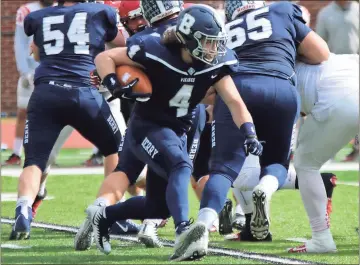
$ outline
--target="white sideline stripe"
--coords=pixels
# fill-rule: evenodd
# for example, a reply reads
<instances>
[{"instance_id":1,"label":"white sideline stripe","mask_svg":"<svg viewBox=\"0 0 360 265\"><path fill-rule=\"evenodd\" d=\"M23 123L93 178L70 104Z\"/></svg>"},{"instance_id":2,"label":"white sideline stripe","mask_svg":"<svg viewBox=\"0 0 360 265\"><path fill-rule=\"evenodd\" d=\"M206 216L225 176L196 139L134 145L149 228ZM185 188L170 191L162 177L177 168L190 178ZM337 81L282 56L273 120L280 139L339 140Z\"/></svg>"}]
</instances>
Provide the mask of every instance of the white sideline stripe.
<instances>
[{"instance_id":1,"label":"white sideline stripe","mask_svg":"<svg viewBox=\"0 0 360 265\"><path fill-rule=\"evenodd\" d=\"M267 255L261 254L252 253L248 253L230 249L213 247L210 246L208 249L210 253L221 255L229 256L235 258L243 258L247 259L258 260L264 262L276 264L316 264L314 262L304 261L300 260ZM42 223L33 222L31 225L32 227L39 228L50 229L65 232L77 233L78 228L66 226L57 225ZM112 239L119 239L139 243L136 237L132 236L121 236L117 235L115 236L111 236ZM15 220L6 218L1 218L1 223L6 224L13 224ZM164 243L165 246L173 247L175 243ZM316 263L317 264L321 263Z\"/></svg>"},{"instance_id":2,"label":"white sideline stripe","mask_svg":"<svg viewBox=\"0 0 360 265\"><path fill-rule=\"evenodd\" d=\"M50 176L63 175L73 176L74 175L103 175L104 171L103 167L95 167L91 168L52 168L50 172ZM352 163L332 163L332 162L324 165L321 169L321 171L359 171L359 164L351 162ZM1 168L1 175L4 176L15 177L19 177L23 168Z\"/></svg>"},{"instance_id":3,"label":"white sideline stripe","mask_svg":"<svg viewBox=\"0 0 360 265\"><path fill-rule=\"evenodd\" d=\"M336 181L337 186L338 184L342 185L355 186L359 186L359 182L352 182L340 181Z\"/></svg>"}]
</instances>

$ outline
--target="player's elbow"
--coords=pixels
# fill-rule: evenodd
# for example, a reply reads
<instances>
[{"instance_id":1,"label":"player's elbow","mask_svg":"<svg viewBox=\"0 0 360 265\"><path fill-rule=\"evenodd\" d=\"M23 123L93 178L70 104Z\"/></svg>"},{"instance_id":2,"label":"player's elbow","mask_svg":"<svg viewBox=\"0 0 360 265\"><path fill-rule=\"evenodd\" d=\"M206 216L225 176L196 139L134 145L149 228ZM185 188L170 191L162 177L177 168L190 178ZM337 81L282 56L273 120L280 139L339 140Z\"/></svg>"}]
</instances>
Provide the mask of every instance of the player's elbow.
<instances>
[{"instance_id":1,"label":"player's elbow","mask_svg":"<svg viewBox=\"0 0 360 265\"><path fill-rule=\"evenodd\" d=\"M329 48L327 44L319 35L314 32L310 32L300 44L298 48L298 54L302 56L304 62L305 62L309 64L319 64L327 60L328 60L329 56L330 56L330 52Z\"/></svg>"}]
</instances>

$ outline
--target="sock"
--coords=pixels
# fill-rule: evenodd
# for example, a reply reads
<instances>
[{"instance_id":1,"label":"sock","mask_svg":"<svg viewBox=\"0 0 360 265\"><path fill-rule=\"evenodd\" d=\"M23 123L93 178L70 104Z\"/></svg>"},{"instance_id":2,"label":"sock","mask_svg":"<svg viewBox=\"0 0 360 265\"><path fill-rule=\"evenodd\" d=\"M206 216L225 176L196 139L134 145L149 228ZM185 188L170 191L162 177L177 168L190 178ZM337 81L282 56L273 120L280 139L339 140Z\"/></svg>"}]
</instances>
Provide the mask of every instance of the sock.
<instances>
[{"instance_id":1,"label":"sock","mask_svg":"<svg viewBox=\"0 0 360 265\"><path fill-rule=\"evenodd\" d=\"M29 220L28 210L29 206L31 209L34 200L27 196L20 196L18 199L16 204L16 208L21 207L21 214L23 214L27 220L28 218Z\"/></svg>"},{"instance_id":2,"label":"sock","mask_svg":"<svg viewBox=\"0 0 360 265\"><path fill-rule=\"evenodd\" d=\"M320 240L322 241L324 240L329 241L330 237L333 241L333 238L330 230L329 228L321 231L314 232L316 231L313 232L312 237L312 238L316 240Z\"/></svg>"},{"instance_id":3,"label":"sock","mask_svg":"<svg viewBox=\"0 0 360 265\"><path fill-rule=\"evenodd\" d=\"M297 183L297 178L294 166L292 165L293 164L289 165L289 168L287 173L287 177L284 183L281 188L282 189L296 189Z\"/></svg>"},{"instance_id":4,"label":"sock","mask_svg":"<svg viewBox=\"0 0 360 265\"><path fill-rule=\"evenodd\" d=\"M45 194L46 182L46 178L40 185L39 191L37 195L41 197L43 197Z\"/></svg>"},{"instance_id":5,"label":"sock","mask_svg":"<svg viewBox=\"0 0 360 265\"><path fill-rule=\"evenodd\" d=\"M104 197L100 197L98 198L94 201L93 205L100 206L106 206L110 205L109 201L105 198Z\"/></svg>"},{"instance_id":6,"label":"sock","mask_svg":"<svg viewBox=\"0 0 360 265\"><path fill-rule=\"evenodd\" d=\"M99 150L96 146L94 146L92 152L93 155L96 155Z\"/></svg>"},{"instance_id":7,"label":"sock","mask_svg":"<svg viewBox=\"0 0 360 265\"><path fill-rule=\"evenodd\" d=\"M199 210L197 222L198 221L202 222L206 224L208 230L210 230L212 227L214 223L218 218L218 213L214 210L210 208L203 208Z\"/></svg>"},{"instance_id":8,"label":"sock","mask_svg":"<svg viewBox=\"0 0 360 265\"><path fill-rule=\"evenodd\" d=\"M239 194L234 196L236 196L239 203L238 204L235 209L236 213L241 213L239 214L243 215L254 212L253 211L252 195L252 191L241 191L238 189L233 189L234 193L235 194Z\"/></svg>"},{"instance_id":9,"label":"sock","mask_svg":"<svg viewBox=\"0 0 360 265\"><path fill-rule=\"evenodd\" d=\"M20 138L16 137L14 141L13 153L18 156L21 156L23 145L23 138Z\"/></svg>"},{"instance_id":10,"label":"sock","mask_svg":"<svg viewBox=\"0 0 360 265\"><path fill-rule=\"evenodd\" d=\"M175 226L176 227L182 222L187 222L189 219L188 215L189 213L188 192L188 188L190 181L191 172L191 168L185 165L178 167L171 172L169 176L168 184L166 190L166 202L171 215L173 217Z\"/></svg>"},{"instance_id":11,"label":"sock","mask_svg":"<svg viewBox=\"0 0 360 265\"><path fill-rule=\"evenodd\" d=\"M110 224L111 224L119 220L125 220L129 219L142 220L149 218L148 213L146 207L146 197L141 196L138 196L127 199L125 202L121 203L117 203L117 204L106 207L105 211L106 213L106 217Z\"/></svg>"},{"instance_id":12,"label":"sock","mask_svg":"<svg viewBox=\"0 0 360 265\"><path fill-rule=\"evenodd\" d=\"M327 203L327 198L325 189L319 170L297 168L298 178L299 184L299 188L304 205L306 211L310 221L310 225L313 232L318 232L329 228L329 219L327 215L326 209Z\"/></svg>"},{"instance_id":13,"label":"sock","mask_svg":"<svg viewBox=\"0 0 360 265\"><path fill-rule=\"evenodd\" d=\"M275 193L279 187L279 183L277 178L275 176L271 175L266 175L262 177L259 183L259 185L269 199L272 197L273 193Z\"/></svg>"},{"instance_id":14,"label":"sock","mask_svg":"<svg viewBox=\"0 0 360 265\"><path fill-rule=\"evenodd\" d=\"M200 204L200 209L205 208L210 208L214 210L216 211L214 212L220 213L225 204L226 198L227 198L227 194L232 184L230 180L226 177L224 175L218 174L211 174L204 188L201 201Z\"/></svg>"}]
</instances>

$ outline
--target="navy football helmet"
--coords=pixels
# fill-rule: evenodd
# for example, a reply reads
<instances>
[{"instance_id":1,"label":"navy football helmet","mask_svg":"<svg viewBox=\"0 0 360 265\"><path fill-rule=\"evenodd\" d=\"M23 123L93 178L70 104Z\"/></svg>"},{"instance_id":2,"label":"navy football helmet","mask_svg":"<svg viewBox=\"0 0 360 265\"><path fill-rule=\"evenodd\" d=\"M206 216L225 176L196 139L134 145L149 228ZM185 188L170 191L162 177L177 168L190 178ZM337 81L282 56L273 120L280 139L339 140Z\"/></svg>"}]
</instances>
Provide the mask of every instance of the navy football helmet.
<instances>
[{"instance_id":1,"label":"navy football helmet","mask_svg":"<svg viewBox=\"0 0 360 265\"><path fill-rule=\"evenodd\" d=\"M143 17L147 20L149 24L152 24L158 21L174 14L179 13L182 9L183 11L183 4L184 4L182 0L175 1L167 0L141 0L140 2L140 6L142 11Z\"/></svg>"},{"instance_id":2,"label":"navy football helmet","mask_svg":"<svg viewBox=\"0 0 360 265\"><path fill-rule=\"evenodd\" d=\"M195 4L182 11L179 16L176 27L176 36L182 45L190 52L193 57L206 63L206 64L215 65L219 62L218 57L226 55L226 46L227 36L223 20L215 9L207 5L199 4Z\"/></svg>"},{"instance_id":3,"label":"navy football helmet","mask_svg":"<svg viewBox=\"0 0 360 265\"><path fill-rule=\"evenodd\" d=\"M247 11L259 8L266 6L266 2L264 1L257 1L237 0L225 0L225 6L224 4L225 13L227 21L231 21L233 20L240 15Z\"/></svg>"}]
</instances>

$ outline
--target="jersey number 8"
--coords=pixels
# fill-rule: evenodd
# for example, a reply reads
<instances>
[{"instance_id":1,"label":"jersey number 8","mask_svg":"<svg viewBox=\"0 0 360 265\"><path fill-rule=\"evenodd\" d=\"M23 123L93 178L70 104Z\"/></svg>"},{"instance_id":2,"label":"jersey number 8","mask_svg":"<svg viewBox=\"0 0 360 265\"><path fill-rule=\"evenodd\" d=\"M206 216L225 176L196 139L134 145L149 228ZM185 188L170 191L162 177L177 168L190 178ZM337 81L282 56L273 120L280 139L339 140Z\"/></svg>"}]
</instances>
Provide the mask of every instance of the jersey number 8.
<instances>
[{"instance_id":1,"label":"jersey number 8","mask_svg":"<svg viewBox=\"0 0 360 265\"><path fill-rule=\"evenodd\" d=\"M254 31L246 34L246 30L238 26L245 20L242 18L237 19L226 24L226 30L228 34L228 40L227 46L229 49L233 49L243 45L247 38L246 35L247 35L249 39L256 41L257 40L268 38L272 35L272 27L271 23L268 19L264 18L255 19L256 16L262 14L269 12L269 6L256 10L248 14L246 18L247 30L252 30L261 27L261 31Z\"/></svg>"},{"instance_id":2,"label":"jersey number 8","mask_svg":"<svg viewBox=\"0 0 360 265\"><path fill-rule=\"evenodd\" d=\"M74 47L74 54L89 54L89 45L88 45L90 38L88 33L86 33L86 25L87 13L84 12L80 13L76 13L71 23L67 33L68 40L72 43L77 43ZM55 41L55 46L50 43L43 45L46 55L53 55L58 54L63 51L64 47L64 33L59 30L51 30L51 26L55 24L60 24L64 23L64 15L55 16L47 17L43 18L43 30L44 42Z\"/></svg>"}]
</instances>

